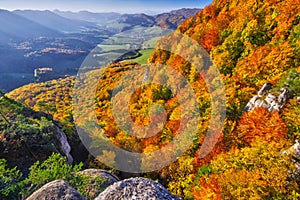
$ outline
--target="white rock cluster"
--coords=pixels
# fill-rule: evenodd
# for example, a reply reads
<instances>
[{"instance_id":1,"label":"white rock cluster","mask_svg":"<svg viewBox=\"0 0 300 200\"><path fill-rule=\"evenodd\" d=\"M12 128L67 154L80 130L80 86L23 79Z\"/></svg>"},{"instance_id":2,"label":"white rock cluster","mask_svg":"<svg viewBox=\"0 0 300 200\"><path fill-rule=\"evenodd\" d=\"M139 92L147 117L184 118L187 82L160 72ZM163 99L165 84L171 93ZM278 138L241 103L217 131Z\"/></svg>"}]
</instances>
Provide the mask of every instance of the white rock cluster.
<instances>
[{"instance_id":1,"label":"white rock cluster","mask_svg":"<svg viewBox=\"0 0 300 200\"><path fill-rule=\"evenodd\" d=\"M268 109L269 112L273 112L276 111L280 112L283 107L283 104L288 101L288 90L283 88L281 89L281 93L277 96L267 92L272 88L272 84L271 83L267 83L259 90L258 94L253 97L247 104L244 110L244 112L248 112L253 110L258 107L263 107L267 109Z\"/></svg>"}]
</instances>

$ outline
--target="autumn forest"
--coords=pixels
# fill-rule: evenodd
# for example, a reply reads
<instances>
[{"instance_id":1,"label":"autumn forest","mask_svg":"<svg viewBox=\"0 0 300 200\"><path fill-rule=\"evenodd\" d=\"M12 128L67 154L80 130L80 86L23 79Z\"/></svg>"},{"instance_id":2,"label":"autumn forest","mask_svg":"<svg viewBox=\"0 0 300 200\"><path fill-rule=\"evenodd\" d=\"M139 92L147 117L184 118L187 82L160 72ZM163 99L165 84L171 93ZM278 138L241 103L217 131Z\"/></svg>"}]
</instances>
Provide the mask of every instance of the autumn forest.
<instances>
[{"instance_id":1,"label":"autumn forest","mask_svg":"<svg viewBox=\"0 0 300 200\"><path fill-rule=\"evenodd\" d=\"M47 159L55 149L53 124L65 133L72 149L71 153L74 159L74 165L79 163L83 169L94 168L107 170L121 177L129 175L103 163L84 148L77 133L79 126L86 130L94 141L89 143L93 150L104 144L96 140L102 133L114 145L129 152L144 153L154 152L168 145L180 132L182 126L189 126L184 117L192 115L184 105L190 106L194 103L187 97L180 99L173 93L184 94L188 84L194 92L198 113L194 122L192 144L174 161L161 169L135 174L159 182L173 194L184 199L300 199L300 191L300 117L300 0L214 0L213 3L183 22L175 31L197 42L207 53L219 73L218 77L213 76L214 72L212 67L199 69L181 55L188 51L189 60L197 60L198 53L182 45L176 53L168 51L162 47L179 40L175 34L170 34L157 41L156 46L148 59L148 63L170 67L180 73L187 83L180 82L179 78L169 77L164 83L178 86L174 90L159 84L145 83L128 96L113 92L126 86L128 79L121 84L122 76L139 68L139 63L124 61L110 64L104 68L86 72L84 80L95 85L96 90L90 99L91 88L82 86L80 90L74 90L78 85L79 77L72 76L40 83L33 83L20 87L0 97L0 142L1 156L7 160L7 166L0 167L0 197L22 194L26 196L43 184L34 182L33 173L37 173L37 167L25 170L24 166L32 165L37 160L41 162ZM120 125L129 126L128 130L134 130L133 126L124 121L119 122L115 120L117 111L121 113L129 112L132 120L136 126L148 126L153 121L162 127L155 136L141 138L128 134ZM153 104L162 106L166 116L151 118L150 109ZM108 149L101 153L114 166L119 156L113 151ZM37 159L24 160L20 151L25 151L30 148ZM163 79L162 70L142 69L143 73L152 73ZM24 145L34 143L45 145L43 141L49 141L46 150ZM209 153L201 157L203 143L212 147ZM152 163L150 156L140 161L148 167L159 163ZM75 112L73 103L75 94L82 97ZM16 177L8 177L14 167L24 176ZM171 159L170 153L162 153L158 159L165 160ZM220 109L225 109L223 114L215 114L213 103ZM212 94L220 98L224 95L224 101L218 100L212 103ZM129 105L125 106L117 99L128 99ZM96 118L97 126L92 126L91 118ZM92 108L96 113L86 112L87 107ZM30 140L25 138L23 134L33 136ZM77 182L74 186L84 191ZM222 81L223 91L219 88ZM116 97L116 104L112 103ZM129 83L139 82L135 80Z\"/></svg>"}]
</instances>

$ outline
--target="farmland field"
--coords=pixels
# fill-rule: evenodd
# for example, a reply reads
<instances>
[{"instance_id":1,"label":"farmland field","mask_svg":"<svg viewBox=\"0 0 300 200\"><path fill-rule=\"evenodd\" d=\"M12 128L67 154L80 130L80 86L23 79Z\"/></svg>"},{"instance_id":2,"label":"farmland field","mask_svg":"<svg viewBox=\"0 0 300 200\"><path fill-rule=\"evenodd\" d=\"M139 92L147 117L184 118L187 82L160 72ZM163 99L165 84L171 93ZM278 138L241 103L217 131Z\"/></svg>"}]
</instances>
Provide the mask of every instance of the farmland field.
<instances>
[{"instance_id":1,"label":"farmland field","mask_svg":"<svg viewBox=\"0 0 300 200\"><path fill-rule=\"evenodd\" d=\"M139 51L142 55L134 59L126 60L125 61L135 62L142 65L145 64L149 63L148 62L148 59L153 51L155 49L144 49L146 50L141 50Z\"/></svg>"}]
</instances>

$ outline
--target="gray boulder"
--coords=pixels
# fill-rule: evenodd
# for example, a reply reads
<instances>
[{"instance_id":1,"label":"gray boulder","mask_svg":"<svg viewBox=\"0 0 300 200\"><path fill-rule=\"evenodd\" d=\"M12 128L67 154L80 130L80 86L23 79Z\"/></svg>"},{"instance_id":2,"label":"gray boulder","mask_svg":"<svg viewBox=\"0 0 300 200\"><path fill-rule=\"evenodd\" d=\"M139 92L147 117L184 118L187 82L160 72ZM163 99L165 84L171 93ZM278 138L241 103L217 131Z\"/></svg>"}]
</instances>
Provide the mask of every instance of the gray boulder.
<instances>
[{"instance_id":1,"label":"gray boulder","mask_svg":"<svg viewBox=\"0 0 300 200\"><path fill-rule=\"evenodd\" d=\"M31 196L26 199L28 200L85 200L85 198L78 192L73 188L70 186L65 182L61 180L56 180L49 183L48 183L38 190L34 192Z\"/></svg>"},{"instance_id":2,"label":"gray boulder","mask_svg":"<svg viewBox=\"0 0 300 200\"><path fill-rule=\"evenodd\" d=\"M118 199L135 200L178 200L182 199L172 194L165 188L160 184L151 180L144 178L139 177L137 178L132 178L117 182L110 186L95 199L96 200L114 200Z\"/></svg>"}]
</instances>

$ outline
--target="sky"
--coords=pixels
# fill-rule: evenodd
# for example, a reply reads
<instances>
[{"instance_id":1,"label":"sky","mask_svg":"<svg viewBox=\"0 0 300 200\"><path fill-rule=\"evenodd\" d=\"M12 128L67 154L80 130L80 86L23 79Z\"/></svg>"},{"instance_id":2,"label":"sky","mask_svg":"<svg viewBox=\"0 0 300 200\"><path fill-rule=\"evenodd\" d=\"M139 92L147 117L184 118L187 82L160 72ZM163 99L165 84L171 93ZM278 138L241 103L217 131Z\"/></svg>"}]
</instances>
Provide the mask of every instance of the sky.
<instances>
[{"instance_id":1,"label":"sky","mask_svg":"<svg viewBox=\"0 0 300 200\"><path fill-rule=\"evenodd\" d=\"M212 2L212 0L0 0L0 9L14 10L18 9L25 10L23 9L40 10L52 10L57 9L65 11L75 11L86 10L96 12L109 12L136 13L146 12L150 13L153 12L158 13L172 10L182 8L202 8Z\"/></svg>"}]
</instances>

